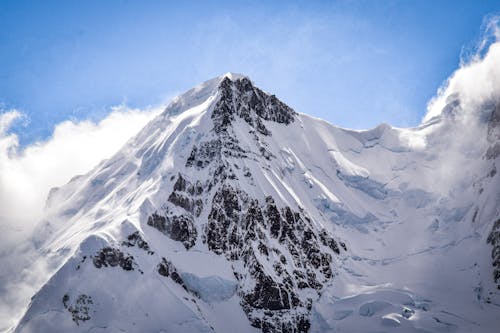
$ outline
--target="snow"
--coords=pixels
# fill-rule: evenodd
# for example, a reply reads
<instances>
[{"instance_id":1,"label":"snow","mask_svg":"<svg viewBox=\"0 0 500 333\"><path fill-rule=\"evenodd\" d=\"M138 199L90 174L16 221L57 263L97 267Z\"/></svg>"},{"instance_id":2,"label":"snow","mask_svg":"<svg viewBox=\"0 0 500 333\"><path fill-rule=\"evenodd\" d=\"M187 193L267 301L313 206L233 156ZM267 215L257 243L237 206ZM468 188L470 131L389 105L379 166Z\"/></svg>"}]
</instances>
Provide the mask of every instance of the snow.
<instances>
[{"instance_id":1,"label":"snow","mask_svg":"<svg viewBox=\"0 0 500 333\"><path fill-rule=\"evenodd\" d=\"M366 303L365 303L359 307L359 315L371 317L372 316L381 310L383 310L388 307L392 306L392 304L388 302L384 301L374 301Z\"/></svg>"},{"instance_id":2,"label":"snow","mask_svg":"<svg viewBox=\"0 0 500 333\"><path fill-rule=\"evenodd\" d=\"M218 276L199 277L190 273L182 273L181 275L188 289L197 293L200 297L200 298L206 302L218 302L226 300L230 298L235 294L237 286L237 282L233 280L233 281L224 279Z\"/></svg>"},{"instance_id":3,"label":"snow","mask_svg":"<svg viewBox=\"0 0 500 333\"><path fill-rule=\"evenodd\" d=\"M485 177L495 162L482 159L487 143L483 137L464 137L464 124L436 120L414 129L399 129L383 124L369 131L345 130L304 114L297 114L296 121L288 125L262 120L273 135L259 137L260 143L275 156L268 160L262 157L247 124L239 118L232 125L241 145L253 152L252 159L228 159L237 165L238 186L260 201L271 194L279 207L289 206L306 211L318 228L326 228L349 249L335 260L335 277L312 307L310 332L386 332L397 330L404 332L497 332L500 322L500 295L493 282L489 247L485 240L495 218L499 217L499 176ZM68 291L72 300L79 295L100 291L95 297L93 319L78 326L77 331L104 330L143 331L212 332L254 332L239 304L238 289L231 262L207 249L200 236L193 248L186 250L182 244L167 237L144 223L148 215L161 209L172 189L171 179L179 173L201 180L210 178L206 169L186 169L185 162L194 145L211 137L211 111L218 98L217 86L225 78L236 80L245 76L229 73L203 83L178 97L155 119L111 158L102 162L87 174L73 179L66 185L51 192L46 217L37 231L40 253L53 261L51 274L30 305L16 332L54 332L53 322L61 332L76 329L61 300ZM83 255L88 258L104 246L116 246L135 230L149 241L154 256L138 248L129 248L139 267L149 267L142 272L82 265ZM188 292L170 279L158 275L155 269L162 256L167 257L180 273ZM209 213L205 209L196 221L199 236ZM251 177L243 177L244 167L251 171Z\"/></svg>"}]
</instances>

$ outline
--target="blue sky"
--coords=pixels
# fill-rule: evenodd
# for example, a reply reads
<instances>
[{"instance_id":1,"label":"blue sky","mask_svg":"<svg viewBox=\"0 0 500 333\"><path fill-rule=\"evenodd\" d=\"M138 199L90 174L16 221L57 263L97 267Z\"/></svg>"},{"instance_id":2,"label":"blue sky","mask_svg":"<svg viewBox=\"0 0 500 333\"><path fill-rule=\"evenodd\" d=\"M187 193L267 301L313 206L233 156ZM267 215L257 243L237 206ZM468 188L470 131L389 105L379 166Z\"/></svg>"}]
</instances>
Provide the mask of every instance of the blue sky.
<instances>
[{"instance_id":1,"label":"blue sky","mask_svg":"<svg viewBox=\"0 0 500 333\"><path fill-rule=\"evenodd\" d=\"M111 106L125 103L133 108L164 103L177 94L205 80L229 71L247 74L259 86L277 96L298 111L320 117L340 126L355 128L370 128L384 121L396 126L413 126L419 123L425 112L427 103L442 83L459 65L461 54L473 47L479 36L485 16L497 13L500 7L499 1L266 1L185 1L180 3L165 1L2 1L0 5L0 106L3 111L15 108L26 114L25 120L13 128L23 144L48 138L56 124L64 120L101 119L109 113Z\"/></svg>"}]
</instances>

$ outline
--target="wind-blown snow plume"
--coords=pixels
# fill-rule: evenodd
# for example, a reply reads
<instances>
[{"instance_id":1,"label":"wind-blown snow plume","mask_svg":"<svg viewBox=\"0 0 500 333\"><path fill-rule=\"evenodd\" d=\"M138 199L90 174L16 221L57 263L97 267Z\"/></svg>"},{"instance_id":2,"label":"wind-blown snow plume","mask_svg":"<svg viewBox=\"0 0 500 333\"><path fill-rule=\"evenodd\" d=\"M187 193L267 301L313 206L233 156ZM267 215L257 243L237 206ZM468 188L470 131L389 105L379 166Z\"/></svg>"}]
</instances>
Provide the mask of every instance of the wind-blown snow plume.
<instances>
[{"instance_id":1,"label":"wind-blown snow plume","mask_svg":"<svg viewBox=\"0 0 500 333\"><path fill-rule=\"evenodd\" d=\"M481 155L487 147L487 129L492 110L500 103L500 17L496 16L485 20L482 36L470 54L462 59L460 67L453 73L438 91L436 95L428 104L427 113L423 120L423 125L431 123L437 119L441 118L441 131L431 131L426 138L427 150L432 151L439 155L442 161L439 167L432 175L434 188L442 194L459 189L462 179L472 170L478 170L475 166L464 167L467 160L480 164ZM470 154L478 154L474 160Z\"/></svg>"},{"instance_id":2,"label":"wind-blown snow plume","mask_svg":"<svg viewBox=\"0 0 500 333\"><path fill-rule=\"evenodd\" d=\"M478 44L475 51L469 59L463 60L460 68L456 70L439 90L436 96L428 103L428 111L424 118L424 122L428 121L432 118L442 113L442 111L451 101L455 97L459 99L461 108L467 113L480 109L486 102L500 102L500 17L496 16L486 21L483 35Z\"/></svg>"},{"instance_id":3,"label":"wind-blown snow plume","mask_svg":"<svg viewBox=\"0 0 500 333\"><path fill-rule=\"evenodd\" d=\"M14 134L9 134L9 127L17 120L25 116L17 110L8 111L0 115L0 203L0 225L7 223L12 227L18 227L20 223L31 227L36 222L43 210L45 200L50 188L62 185L74 176L88 171L100 161L118 150L131 136L142 128L152 117L160 112L162 108L157 108L144 111L122 107L114 107L111 113L104 119L96 123L88 120L77 122L68 120L56 125L52 135L47 141L34 143L24 148L19 147L18 137Z\"/></svg>"}]
</instances>

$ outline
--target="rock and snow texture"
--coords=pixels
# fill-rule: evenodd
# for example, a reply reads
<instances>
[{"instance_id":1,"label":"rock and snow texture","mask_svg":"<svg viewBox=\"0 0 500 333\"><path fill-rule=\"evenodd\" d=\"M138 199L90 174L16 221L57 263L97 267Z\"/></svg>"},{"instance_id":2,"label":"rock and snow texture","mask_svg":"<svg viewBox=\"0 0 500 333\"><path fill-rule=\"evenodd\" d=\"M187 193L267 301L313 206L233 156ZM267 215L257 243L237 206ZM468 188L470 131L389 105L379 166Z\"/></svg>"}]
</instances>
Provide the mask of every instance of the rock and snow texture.
<instances>
[{"instance_id":1,"label":"rock and snow texture","mask_svg":"<svg viewBox=\"0 0 500 333\"><path fill-rule=\"evenodd\" d=\"M35 296L14 332L399 332L497 332L500 326L500 207L498 165L500 129L500 103L485 106L473 121L461 117L459 99L452 99L443 114L414 129L397 129L384 124L368 131L345 130L295 111L277 99L254 86L250 80L242 75L228 74L206 82L180 96L111 158L49 195L46 218L35 232L40 253L49 261L55 272Z\"/></svg>"}]
</instances>

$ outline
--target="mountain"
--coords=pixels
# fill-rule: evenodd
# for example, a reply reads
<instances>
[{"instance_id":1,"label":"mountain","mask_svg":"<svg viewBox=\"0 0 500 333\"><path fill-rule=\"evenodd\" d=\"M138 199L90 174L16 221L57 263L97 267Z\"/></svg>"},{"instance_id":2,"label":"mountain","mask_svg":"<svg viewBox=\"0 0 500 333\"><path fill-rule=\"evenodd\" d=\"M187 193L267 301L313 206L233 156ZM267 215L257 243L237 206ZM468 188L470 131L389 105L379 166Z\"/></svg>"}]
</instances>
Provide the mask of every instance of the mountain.
<instances>
[{"instance_id":1,"label":"mountain","mask_svg":"<svg viewBox=\"0 0 500 333\"><path fill-rule=\"evenodd\" d=\"M167 108L111 158L102 162L87 174L75 177L67 184L50 192L45 216L34 236L40 255L49 262L52 274L33 299L14 332L390 332L497 332L500 322L500 187L497 168L500 151L500 103L491 103L472 113L462 107L460 96L452 96L442 113L416 128L402 129L383 124L366 132L343 129L291 109L277 98L257 88L246 76L229 74L208 81L175 98Z\"/></svg>"}]
</instances>

